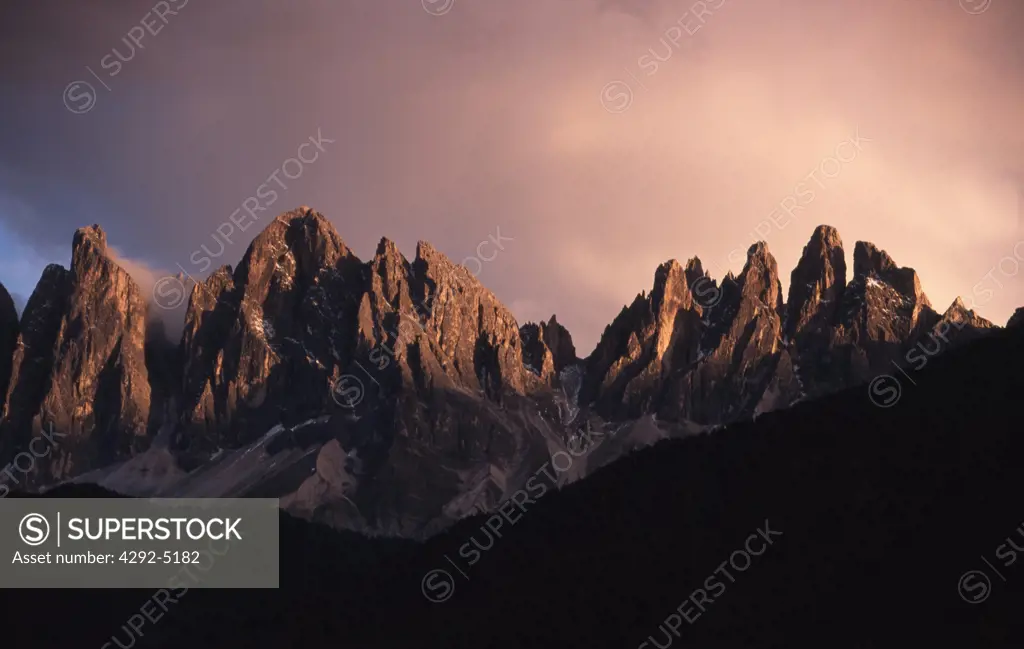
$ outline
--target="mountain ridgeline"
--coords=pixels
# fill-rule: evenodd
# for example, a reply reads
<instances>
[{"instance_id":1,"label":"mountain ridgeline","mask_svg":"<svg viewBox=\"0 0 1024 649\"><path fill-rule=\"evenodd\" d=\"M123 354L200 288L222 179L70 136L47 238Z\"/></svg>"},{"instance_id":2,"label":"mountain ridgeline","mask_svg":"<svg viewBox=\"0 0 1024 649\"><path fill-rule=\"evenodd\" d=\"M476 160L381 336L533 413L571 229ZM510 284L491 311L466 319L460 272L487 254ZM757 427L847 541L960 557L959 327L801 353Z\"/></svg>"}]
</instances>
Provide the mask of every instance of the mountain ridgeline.
<instances>
[{"instance_id":1,"label":"mountain ridgeline","mask_svg":"<svg viewBox=\"0 0 1024 649\"><path fill-rule=\"evenodd\" d=\"M852 274L839 233L827 225L815 229L793 274L784 300L776 262L764 242L751 245L742 273L714 280L696 259L659 265L651 292L642 292L607 326L594 352L580 359L569 332L557 320L520 327L510 311L469 272L423 241L410 261L384 238L370 261L358 259L324 216L305 207L279 216L254 239L237 267L222 266L201 283L176 278L189 293L180 342L167 342L150 297L109 256L103 231L96 225L75 232L71 268L47 266L19 321L8 293L0 287L0 386L5 388L0 425L0 462L12 461L36 437L60 433L52 452L34 462L25 479L36 489L67 481L91 482L132 495L278 497L291 513L351 529L406 535L430 534L475 511L491 511L561 450L592 449L561 481L572 481L638 446L749 418L869 381L904 364L915 347L932 354L985 334L995 326L956 302L942 313L932 308L916 273L868 242L854 244Z\"/></svg>"}]
</instances>

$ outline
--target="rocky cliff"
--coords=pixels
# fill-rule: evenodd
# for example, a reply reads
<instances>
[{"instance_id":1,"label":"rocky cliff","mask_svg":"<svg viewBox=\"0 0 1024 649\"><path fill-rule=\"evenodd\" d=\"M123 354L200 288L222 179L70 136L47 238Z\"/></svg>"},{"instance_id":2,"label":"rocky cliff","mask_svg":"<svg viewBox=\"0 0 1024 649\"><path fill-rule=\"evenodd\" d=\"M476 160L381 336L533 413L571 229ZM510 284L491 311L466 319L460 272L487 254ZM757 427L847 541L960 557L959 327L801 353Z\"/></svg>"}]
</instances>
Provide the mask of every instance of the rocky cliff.
<instances>
[{"instance_id":1,"label":"rocky cliff","mask_svg":"<svg viewBox=\"0 0 1024 649\"><path fill-rule=\"evenodd\" d=\"M223 267L192 288L181 345L183 361L182 407L177 445L202 450L233 447L252 441L277 423L291 424L300 421L308 412L325 409L330 402L330 384L350 358L354 348L355 317L364 270L332 226L321 214L304 208L278 216L254 239L237 268Z\"/></svg>"},{"instance_id":2,"label":"rocky cliff","mask_svg":"<svg viewBox=\"0 0 1024 649\"><path fill-rule=\"evenodd\" d=\"M11 363L13 369L4 405L0 433L7 455L24 450L32 438L55 428L63 436L41 462L34 463L31 476L39 483L62 480L131 456L148 446L150 425L150 387L145 355L146 329L148 304L138 285L108 256L105 234L98 225L79 229L73 237L71 270L49 265L25 309Z\"/></svg>"},{"instance_id":3,"label":"rocky cliff","mask_svg":"<svg viewBox=\"0 0 1024 649\"><path fill-rule=\"evenodd\" d=\"M784 302L777 262L763 242L750 246L742 272L715 280L697 259L666 261L655 270L651 291L641 293L609 324L591 355L580 359L570 334L556 319L519 326L511 312L469 272L423 241L410 261L386 238L366 263L355 256L324 215L305 207L278 216L253 241L237 267L224 266L200 282L179 280L190 292L181 341L166 341L137 286L107 254L105 236L97 225L74 234L72 268L47 267L20 320L0 291L0 383L7 383L0 427L0 452L8 459L53 426L65 436L53 453L34 464L37 485L74 478L133 493L199 496L276 495L291 512L347 528L412 535L435 531L472 511L492 509L557 457L574 458L556 480L575 480L637 446L771 411L866 381L877 375L984 335L995 326L956 302L941 314L933 310L915 271L899 266L882 250L865 241L854 244L851 278L840 233L826 225L815 229L790 277L789 294Z\"/></svg>"}]
</instances>

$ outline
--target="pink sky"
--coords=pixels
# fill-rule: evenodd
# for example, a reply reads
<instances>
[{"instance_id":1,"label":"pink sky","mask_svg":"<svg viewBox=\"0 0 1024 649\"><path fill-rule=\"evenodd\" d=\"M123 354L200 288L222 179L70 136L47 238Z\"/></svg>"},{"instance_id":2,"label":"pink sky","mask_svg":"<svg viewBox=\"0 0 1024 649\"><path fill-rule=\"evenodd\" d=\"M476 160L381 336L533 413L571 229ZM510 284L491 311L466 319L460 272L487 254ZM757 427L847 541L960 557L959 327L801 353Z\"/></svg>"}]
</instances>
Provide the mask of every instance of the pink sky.
<instances>
[{"instance_id":1,"label":"pink sky","mask_svg":"<svg viewBox=\"0 0 1024 649\"><path fill-rule=\"evenodd\" d=\"M986 279L993 291L975 300L981 314L1001 325L1024 300L1021 278L1009 261L989 275L1023 237L1021 197L1024 185L1023 6L1014 0L996 0L974 15L954 0L708 0L704 3L607 0L427 3L431 16L418 0L328 3L302 0L293 7L190 4L130 62L88 115L70 115L59 102L60 90L110 50L145 11L126 7L59 54L39 50L39 73L54 79L40 91L25 72L6 72L10 82L33 88L0 141L0 195L24 209L0 211L6 226L38 249L69 243L74 227L98 221L122 253L150 267L175 270L286 157L317 128L337 142L272 207L275 214L306 203L325 213L360 257L370 258L380 236L393 238L408 256L423 238L459 262L497 230L510 239L479 277L524 322L558 314L585 355L622 305L650 286L658 263L698 255L716 277L743 264L732 252L762 237L779 262L783 286L814 226L825 222L839 228L851 263L854 241L871 240L920 274L926 291L939 311ZM254 227L219 261L236 264ZM782 203L792 215L752 235ZM17 44L32 59L31 30ZM52 185L72 194L57 208ZM966 8L978 11L986 0L963 0ZM41 17L25 24L59 30ZM75 9L67 9L67 30L75 24ZM51 113L32 108L44 98Z\"/></svg>"}]
</instances>

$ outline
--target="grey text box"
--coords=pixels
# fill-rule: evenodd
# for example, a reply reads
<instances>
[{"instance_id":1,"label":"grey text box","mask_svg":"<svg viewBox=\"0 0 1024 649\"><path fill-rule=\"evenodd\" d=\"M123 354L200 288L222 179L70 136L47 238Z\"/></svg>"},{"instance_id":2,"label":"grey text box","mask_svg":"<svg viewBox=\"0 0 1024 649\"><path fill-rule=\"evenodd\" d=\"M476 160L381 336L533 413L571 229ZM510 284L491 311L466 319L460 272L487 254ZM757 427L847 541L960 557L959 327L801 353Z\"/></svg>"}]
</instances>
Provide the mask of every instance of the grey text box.
<instances>
[{"instance_id":1,"label":"grey text box","mask_svg":"<svg viewBox=\"0 0 1024 649\"><path fill-rule=\"evenodd\" d=\"M0 499L0 588L277 588L279 584L279 505L277 499L83 499Z\"/></svg>"}]
</instances>

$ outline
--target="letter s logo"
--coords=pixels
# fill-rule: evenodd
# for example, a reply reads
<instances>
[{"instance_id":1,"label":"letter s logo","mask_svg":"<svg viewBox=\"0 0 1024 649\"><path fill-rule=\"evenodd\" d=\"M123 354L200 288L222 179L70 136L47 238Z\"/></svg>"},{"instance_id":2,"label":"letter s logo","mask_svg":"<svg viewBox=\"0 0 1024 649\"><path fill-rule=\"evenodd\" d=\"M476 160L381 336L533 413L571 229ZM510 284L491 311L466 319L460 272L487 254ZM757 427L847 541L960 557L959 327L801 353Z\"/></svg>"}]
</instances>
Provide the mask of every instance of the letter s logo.
<instances>
[{"instance_id":1,"label":"letter s logo","mask_svg":"<svg viewBox=\"0 0 1024 649\"><path fill-rule=\"evenodd\" d=\"M436 569L427 573L424 577L421 583L421 590L426 599L434 603L442 603L448 600L454 594L454 578L446 571L440 569Z\"/></svg>"}]
</instances>

